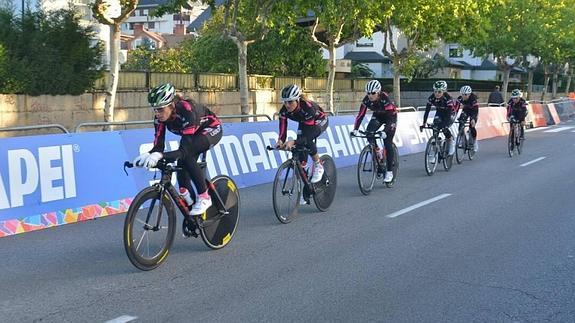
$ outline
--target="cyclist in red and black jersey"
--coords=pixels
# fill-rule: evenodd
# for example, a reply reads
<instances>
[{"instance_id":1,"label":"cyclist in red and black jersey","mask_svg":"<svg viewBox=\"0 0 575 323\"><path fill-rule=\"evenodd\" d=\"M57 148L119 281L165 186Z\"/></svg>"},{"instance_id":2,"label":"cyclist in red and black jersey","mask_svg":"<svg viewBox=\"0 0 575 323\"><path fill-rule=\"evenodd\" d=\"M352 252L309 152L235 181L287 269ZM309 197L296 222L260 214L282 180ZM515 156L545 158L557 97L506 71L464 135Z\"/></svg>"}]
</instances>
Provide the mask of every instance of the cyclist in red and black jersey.
<instances>
[{"instance_id":1,"label":"cyclist in red and black jersey","mask_svg":"<svg viewBox=\"0 0 575 323\"><path fill-rule=\"evenodd\" d=\"M455 114L457 110L452 98L447 92L447 83L444 81L436 81L433 86L434 92L428 99L422 125L420 128L421 131L426 124L428 116L432 106L435 106L436 110L435 116L433 122L433 124L443 131L449 145L448 155L453 155L455 152L455 144L449 127L453 124Z\"/></svg>"},{"instance_id":2,"label":"cyclist in red and black jersey","mask_svg":"<svg viewBox=\"0 0 575 323\"><path fill-rule=\"evenodd\" d=\"M460 95L456 101L456 112L462 107L462 112L458 120L459 122L459 127L460 131L464 127L467 120L469 117L469 128L471 135L471 142L473 143L474 149L477 153L478 149L477 135L476 124L478 120L479 105L477 97L472 91L472 88L467 85L460 89Z\"/></svg>"},{"instance_id":3,"label":"cyclist in red and black jersey","mask_svg":"<svg viewBox=\"0 0 575 323\"><path fill-rule=\"evenodd\" d=\"M524 139L524 133L525 119L528 113L526 100L522 98L522 92L518 89L514 89L511 93L511 97L507 105L507 120L510 121L513 119L521 123L521 131L520 135L521 139Z\"/></svg>"},{"instance_id":4,"label":"cyclist in red and black jersey","mask_svg":"<svg viewBox=\"0 0 575 323\"><path fill-rule=\"evenodd\" d=\"M166 83L151 90L148 96L148 100L155 113L154 122L155 129L154 146L150 151L142 154L134 160L135 166L151 168L155 167L158 161L164 157L178 160L178 165L184 168L186 172L178 172L177 177L180 188L180 194L186 191L195 192L191 186L190 178L196 188L197 199L190 211L190 215L201 215L213 204L207 190L204 173L197 162L199 155L218 143L222 136L222 128L221 123L217 116L206 107L189 100L182 100L176 97L175 89L173 85ZM164 153L166 130L181 136L180 144L178 150Z\"/></svg>"},{"instance_id":5,"label":"cyclist in red and black jersey","mask_svg":"<svg viewBox=\"0 0 575 323\"><path fill-rule=\"evenodd\" d=\"M397 121L397 108L391 101L387 93L381 90L381 85L379 81L375 80L370 80L365 87L366 95L362 101L359 111L354 124L354 134L355 136L368 109L373 111L371 119L366 128L367 131L377 131L385 123L384 130L386 137L384 140L384 144L387 151L387 170L378 170L378 174L385 172L384 182L391 182L393 179L393 163L395 159L393 145L393 139L396 131ZM377 147L377 143L375 139L368 139L370 143L376 146L378 150L378 156L382 156L381 148Z\"/></svg>"},{"instance_id":6,"label":"cyclist in red and black jersey","mask_svg":"<svg viewBox=\"0 0 575 323\"><path fill-rule=\"evenodd\" d=\"M314 162L312 173L311 182L316 183L320 181L323 175L324 171L323 167L320 162L320 157L317 151L315 140L319 135L327 129L329 119L318 104L303 97L300 88L296 85L291 84L284 87L281 92L281 98L283 105L279 112L279 137L275 147L289 150L295 145L302 145L308 148L309 154L312 158ZM287 118L298 122L297 137L295 141L286 141L287 135ZM307 161L308 156L300 156L300 160L304 166Z\"/></svg>"}]
</instances>

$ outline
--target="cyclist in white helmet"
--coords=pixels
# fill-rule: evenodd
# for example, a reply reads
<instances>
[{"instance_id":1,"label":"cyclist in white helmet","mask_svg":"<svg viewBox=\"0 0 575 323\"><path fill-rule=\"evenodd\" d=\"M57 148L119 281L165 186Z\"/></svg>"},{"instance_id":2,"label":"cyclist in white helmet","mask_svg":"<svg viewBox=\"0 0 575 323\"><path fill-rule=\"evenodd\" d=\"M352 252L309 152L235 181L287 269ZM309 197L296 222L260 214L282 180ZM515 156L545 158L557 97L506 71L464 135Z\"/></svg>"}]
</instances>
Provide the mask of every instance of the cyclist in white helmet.
<instances>
[{"instance_id":1,"label":"cyclist in white helmet","mask_svg":"<svg viewBox=\"0 0 575 323\"><path fill-rule=\"evenodd\" d=\"M222 130L221 123L217 116L204 105L198 104L191 100L182 100L177 96L173 85L166 83L152 89L148 95L148 101L155 114L154 121L155 132L153 148L148 152L143 153L134 159L133 164L139 167L154 168L160 159L165 157L169 159L178 159L178 165L183 167L186 171L176 173L181 195L186 191L194 192L191 181L197 189L196 201L190 211L190 215L201 215L213 204L207 190L204 173L197 162L198 157L212 146L218 143L222 136ZM166 130L181 136L178 150L164 153Z\"/></svg>"},{"instance_id":2,"label":"cyclist in white helmet","mask_svg":"<svg viewBox=\"0 0 575 323\"><path fill-rule=\"evenodd\" d=\"M511 93L511 97L507 105L507 120L510 121L514 120L520 122L521 122L521 131L520 135L521 139L524 139L524 133L525 119L528 113L526 100L522 96L522 92L518 89L514 89Z\"/></svg>"},{"instance_id":3,"label":"cyclist in white helmet","mask_svg":"<svg viewBox=\"0 0 575 323\"><path fill-rule=\"evenodd\" d=\"M456 110L462 108L462 112L458 120L459 122L459 127L460 131L464 127L467 120L469 117L469 128L471 135L471 141L476 152L478 151L477 133L476 126L478 119L479 105L477 97L473 92L471 87L465 84L460 90L461 95L457 98L456 103Z\"/></svg>"},{"instance_id":4,"label":"cyclist in white helmet","mask_svg":"<svg viewBox=\"0 0 575 323\"><path fill-rule=\"evenodd\" d=\"M449 128L453 123L453 118L457 110L454 102L451 96L447 92L447 82L440 80L442 81L436 81L433 86L434 92L428 99L422 125L419 130L422 131L427 122L427 119L432 106L435 106L436 110L435 116L433 122L433 124L440 128L443 132L449 144L448 154L452 156L455 152L455 145L453 137Z\"/></svg>"},{"instance_id":5,"label":"cyclist in white helmet","mask_svg":"<svg viewBox=\"0 0 575 323\"><path fill-rule=\"evenodd\" d=\"M395 152L392 145L394 136L396 131L397 121L397 109L386 92L382 91L381 83L377 80L371 80L366 84L365 89L366 95L363 99L357 116L354 125L354 134L357 135L357 132L368 109L373 111L371 118L366 129L368 131L377 131L385 123L384 131L387 137L384 140L384 144L387 151L387 170L378 170L378 175L385 173L384 182L390 183L393 179L393 165L395 158L394 154ZM369 139L371 144L374 144L378 149L378 153L381 147L377 147L377 142L373 139Z\"/></svg>"},{"instance_id":6,"label":"cyclist in white helmet","mask_svg":"<svg viewBox=\"0 0 575 323\"><path fill-rule=\"evenodd\" d=\"M319 135L327 129L328 123L328 119L327 115L317 103L307 99L301 92L300 88L296 84L291 84L284 87L281 92L282 107L279 112L279 137L276 144L276 147L289 150L295 145L303 145L308 148L309 154L312 158L314 163L312 171L311 183L316 183L320 181L323 175L324 171L323 167L320 162L320 157L317 151L315 140ZM298 122L297 139L286 142L287 136L287 120L289 119ZM300 156L300 160L304 166L307 162L308 156Z\"/></svg>"}]
</instances>

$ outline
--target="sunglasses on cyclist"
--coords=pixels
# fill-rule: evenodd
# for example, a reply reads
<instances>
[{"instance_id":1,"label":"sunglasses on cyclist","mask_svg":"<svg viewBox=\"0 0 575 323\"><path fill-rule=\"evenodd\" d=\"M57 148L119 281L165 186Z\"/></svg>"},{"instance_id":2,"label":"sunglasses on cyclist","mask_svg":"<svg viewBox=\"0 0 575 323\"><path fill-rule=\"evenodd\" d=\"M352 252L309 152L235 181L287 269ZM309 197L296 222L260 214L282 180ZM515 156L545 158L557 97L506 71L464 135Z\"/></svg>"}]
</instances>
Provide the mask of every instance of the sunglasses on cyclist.
<instances>
[{"instance_id":1,"label":"sunglasses on cyclist","mask_svg":"<svg viewBox=\"0 0 575 323\"><path fill-rule=\"evenodd\" d=\"M435 90L434 93L439 94L443 93L443 91L439 90Z\"/></svg>"},{"instance_id":2,"label":"sunglasses on cyclist","mask_svg":"<svg viewBox=\"0 0 575 323\"><path fill-rule=\"evenodd\" d=\"M366 94L370 95L374 95L378 93L376 92L369 92Z\"/></svg>"},{"instance_id":3,"label":"sunglasses on cyclist","mask_svg":"<svg viewBox=\"0 0 575 323\"><path fill-rule=\"evenodd\" d=\"M165 108L169 106L170 105L167 105L159 107L154 107L153 109L154 113L162 113L165 109Z\"/></svg>"}]
</instances>

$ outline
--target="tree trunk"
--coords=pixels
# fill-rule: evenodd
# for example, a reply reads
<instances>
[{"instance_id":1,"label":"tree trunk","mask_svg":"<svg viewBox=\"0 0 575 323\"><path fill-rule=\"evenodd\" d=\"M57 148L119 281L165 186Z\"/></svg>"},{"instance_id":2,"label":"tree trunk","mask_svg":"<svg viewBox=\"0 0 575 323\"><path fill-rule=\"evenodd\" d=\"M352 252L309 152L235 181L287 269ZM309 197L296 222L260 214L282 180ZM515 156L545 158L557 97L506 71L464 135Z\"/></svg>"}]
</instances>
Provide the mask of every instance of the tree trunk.
<instances>
[{"instance_id":1,"label":"tree trunk","mask_svg":"<svg viewBox=\"0 0 575 323\"><path fill-rule=\"evenodd\" d=\"M545 97L549 83L550 78L548 72L547 74L547 70L545 73L545 77L544 86L541 96L541 101L544 101L545 99Z\"/></svg>"},{"instance_id":2,"label":"tree trunk","mask_svg":"<svg viewBox=\"0 0 575 323\"><path fill-rule=\"evenodd\" d=\"M394 67L393 76L394 74L393 81L393 91L395 104L397 107L401 107L401 102L400 95L401 91L400 80L400 75L401 77L400 71L401 63L399 58L394 58L392 62L393 62L393 69Z\"/></svg>"},{"instance_id":3,"label":"tree trunk","mask_svg":"<svg viewBox=\"0 0 575 323\"><path fill-rule=\"evenodd\" d=\"M530 100L533 88L533 81L534 73L533 69L529 68L528 71L528 91L527 95L526 100Z\"/></svg>"},{"instance_id":4,"label":"tree trunk","mask_svg":"<svg viewBox=\"0 0 575 323\"><path fill-rule=\"evenodd\" d=\"M235 40L236 44L238 48L238 65L239 71L238 76L240 96L240 102L241 114L244 115L250 114L249 103L249 86L247 71L247 53L248 43L244 41L239 40ZM248 122L250 118L242 118L241 122Z\"/></svg>"},{"instance_id":5,"label":"tree trunk","mask_svg":"<svg viewBox=\"0 0 575 323\"><path fill-rule=\"evenodd\" d=\"M110 26L110 56L109 69L110 77L107 84L105 105L104 114L104 122L114 122L114 108L117 89L119 78L119 58L120 36L120 24L115 24ZM109 131L109 126L104 129Z\"/></svg>"},{"instance_id":6,"label":"tree trunk","mask_svg":"<svg viewBox=\"0 0 575 323\"><path fill-rule=\"evenodd\" d=\"M573 69L570 69L568 72L568 77L566 82L565 93L565 97L569 97L571 83L572 81Z\"/></svg>"},{"instance_id":7,"label":"tree trunk","mask_svg":"<svg viewBox=\"0 0 575 323\"><path fill-rule=\"evenodd\" d=\"M545 65L544 72L543 72L545 76L545 83L543 86L543 92L541 92L541 101L545 101L545 94L547 94L547 88L549 85L549 66L547 65Z\"/></svg>"},{"instance_id":8,"label":"tree trunk","mask_svg":"<svg viewBox=\"0 0 575 323\"><path fill-rule=\"evenodd\" d=\"M557 95L558 81L558 72L556 69L553 73L553 77L552 94L552 99L556 99Z\"/></svg>"},{"instance_id":9,"label":"tree trunk","mask_svg":"<svg viewBox=\"0 0 575 323\"><path fill-rule=\"evenodd\" d=\"M503 71L503 83L502 90L504 101L505 102L507 102L507 95L508 91L509 79L511 68L511 66L507 65L505 65L505 67Z\"/></svg>"},{"instance_id":10,"label":"tree trunk","mask_svg":"<svg viewBox=\"0 0 575 323\"><path fill-rule=\"evenodd\" d=\"M333 93L335 76L336 64L336 49L334 45L330 44L328 51L329 51L329 70L327 84L326 92L327 96L328 111L330 111L335 114L335 109L334 104Z\"/></svg>"}]
</instances>

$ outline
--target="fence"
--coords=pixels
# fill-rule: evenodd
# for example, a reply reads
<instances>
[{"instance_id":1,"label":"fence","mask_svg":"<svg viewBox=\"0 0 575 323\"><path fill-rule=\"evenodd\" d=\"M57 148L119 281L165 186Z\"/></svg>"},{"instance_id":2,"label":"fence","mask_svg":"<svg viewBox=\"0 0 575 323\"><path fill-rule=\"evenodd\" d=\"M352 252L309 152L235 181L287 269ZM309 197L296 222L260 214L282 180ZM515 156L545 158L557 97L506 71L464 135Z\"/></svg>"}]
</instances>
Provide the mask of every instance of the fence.
<instances>
[{"instance_id":1,"label":"fence","mask_svg":"<svg viewBox=\"0 0 575 323\"><path fill-rule=\"evenodd\" d=\"M236 74L211 73L194 74L178 73L136 72L121 71L119 75L118 90L132 90L136 89L145 90L164 82L171 82L178 90L235 90L239 89L238 78ZM327 84L327 79L314 77L276 77L268 75L248 75L248 87L252 90L278 90L289 84L295 84L308 91L326 90ZM458 91L461 86L470 85L476 91L491 91L495 85L499 85L501 81L486 81L455 79L448 79L449 90ZM363 91L365 85L371 79L334 79L334 91ZM400 79L400 86L403 91L410 91L431 90L435 79ZM99 79L94 86L94 90L105 90L105 82L108 77L107 73L103 78ZM378 79L385 88L391 88L393 84L393 79ZM509 82L509 88L524 88L525 84Z\"/></svg>"}]
</instances>

